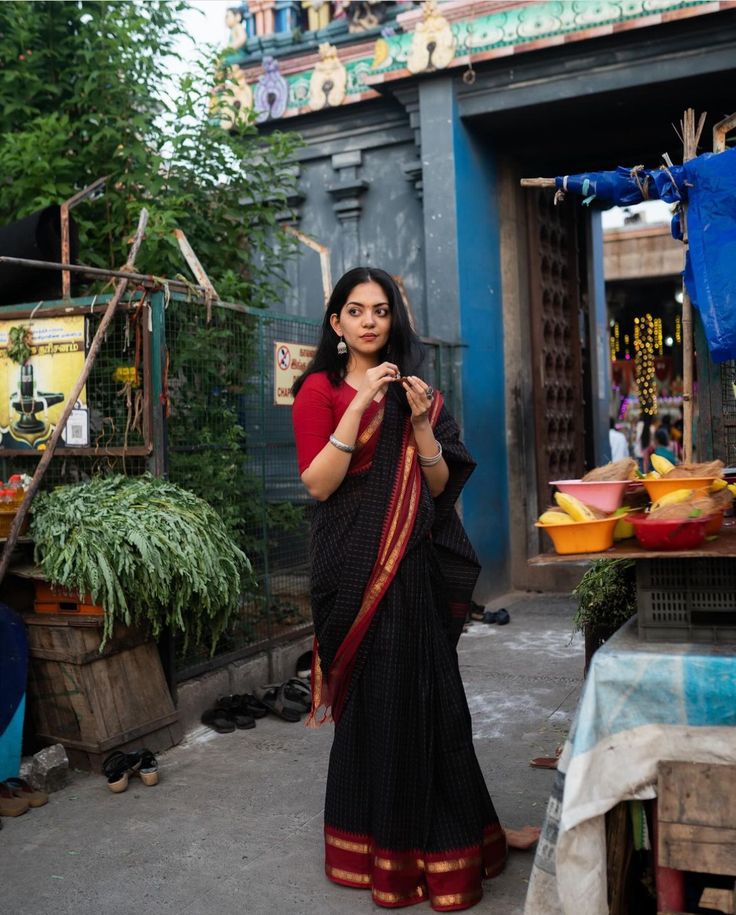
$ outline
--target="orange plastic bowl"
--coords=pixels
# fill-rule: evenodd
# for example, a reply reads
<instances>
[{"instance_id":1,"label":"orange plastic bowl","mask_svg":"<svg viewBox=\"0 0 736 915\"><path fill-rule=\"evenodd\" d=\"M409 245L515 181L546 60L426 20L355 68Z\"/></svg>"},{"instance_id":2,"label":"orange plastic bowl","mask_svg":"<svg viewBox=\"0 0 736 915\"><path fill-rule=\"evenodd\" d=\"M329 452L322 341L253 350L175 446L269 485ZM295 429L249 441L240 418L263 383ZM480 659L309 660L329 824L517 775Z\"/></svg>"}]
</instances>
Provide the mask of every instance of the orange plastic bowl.
<instances>
[{"instance_id":1,"label":"orange plastic bowl","mask_svg":"<svg viewBox=\"0 0 736 915\"><path fill-rule=\"evenodd\" d=\"M660 479L641 480L643 483L652 502L656 501L663 496L669 493L682 489L690 489L698 491L703 490L709 490L715 478L716 477L694 478L687 478L669 479L665 477Z\"/></svg>"},{"instance_id":2,"label":"orange plastic bowl","mask_svg":"<svg viewBox=\"0 0 736 915\"><path fill-rule=\"evenodd\" d=\"M612 548L614 531L617 523L624 516L620 515L616 517L584 522L572 522L568 524L554 525L545 525L538 522L534 525L546 532L551 538L556 552L563 555L572 554L600 552Z\"/></svg>"}]
</instances>

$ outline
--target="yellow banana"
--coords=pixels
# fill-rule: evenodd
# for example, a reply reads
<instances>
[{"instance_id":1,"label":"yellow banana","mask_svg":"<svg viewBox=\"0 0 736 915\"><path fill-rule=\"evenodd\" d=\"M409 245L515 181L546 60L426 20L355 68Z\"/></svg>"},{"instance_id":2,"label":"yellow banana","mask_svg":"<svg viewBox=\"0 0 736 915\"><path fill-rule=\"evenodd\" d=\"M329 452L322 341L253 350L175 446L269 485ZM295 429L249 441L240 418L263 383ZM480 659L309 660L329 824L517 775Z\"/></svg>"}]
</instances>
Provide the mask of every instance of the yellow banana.
<instances>
[{"instance_id":1,"label":"yellow banana","mask_svg":"<svg viewBox=\"0 0 736 915\"><path fill-rule=\"evenodd\" d=\"M675 465L667 459L655 453L653 453L650 458L653 467L662 477L674 469Z\"/></svg>"},{"instance_id":2,"label":"yellow banana","mask_svg":"<svg viewBox=\"0 0 736 915\"><path fill-rule=\"evenodd\" d=\"M736 496L736 484L728 484L728 488L732 495Z\"/></svg>"},{"instance_id":3,"label":"yellow banana","mask_svg":"<svg viewBox=\"0 0 736 915\"><path fill-rule=\"evenodd\" d=\"M686 501L693 496L695 490L682 488L666 494L652 504L650 511L652 513L665 506L680 503Z\"/></svg>"},{"instance_id":4,"label":"yellow banana","mask_svg":"<svg viewBox=\"0 0 736 915\"><path fill-rule=\"evenodd\" d=\"M571 523L571 518L564 511L548 510L543 513L539 518L539 523L546 525L554 525L567 524Z\"/></svg>"},{"instance_id":5,"label":"yellow banana","mask_svg":"<svg viewBox=\"0 0 736 915\"><path fill-rule=\"evenodd\" d=\"M651 480L661 479L661 474L654 470L648 472L644 477L644 479Z\"/></svg>"},{"instance_id":6,"label":"yellow banana","mask_svg":"<svg viewBox=\"0 0 736 915\"><path fill-rule=\"evenodd\" d=\"M560 492L555 492L555 500L557 505L561 508L576 522L591 521L597 520L592 511L578 499L568 494Z\"/></svg>"},{"instance_id":7,"label":"yellow banana","mask_svg":"<svg viewBox=\"0 0 736 915\"><path fill-rule=\"evenodd\" d=\"M715 479L711 485L711 492L717 492L723 489L728 485L726 480L721 478L722 479Z\"/></svg>"}]
</instances>

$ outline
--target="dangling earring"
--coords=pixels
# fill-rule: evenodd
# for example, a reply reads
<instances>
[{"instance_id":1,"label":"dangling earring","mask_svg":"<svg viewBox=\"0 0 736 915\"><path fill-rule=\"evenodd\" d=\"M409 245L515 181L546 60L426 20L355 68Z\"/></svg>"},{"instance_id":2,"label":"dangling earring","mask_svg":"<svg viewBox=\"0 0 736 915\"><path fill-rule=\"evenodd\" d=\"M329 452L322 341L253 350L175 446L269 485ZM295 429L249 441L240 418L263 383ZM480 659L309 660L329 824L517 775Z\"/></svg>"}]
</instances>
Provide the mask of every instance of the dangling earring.
<instances>
[{"instance_id":1,"label":"dangling earring","mask_svg":"<svg viewBox=\"0 0 736 915\"><path fill-rule=\"evenodd\" d=\"M337 345L337 351L338 355L343 356L347 355L348 349L346 344L342 336L341 336L339 341Z\"/></svg>"}]
</instances>

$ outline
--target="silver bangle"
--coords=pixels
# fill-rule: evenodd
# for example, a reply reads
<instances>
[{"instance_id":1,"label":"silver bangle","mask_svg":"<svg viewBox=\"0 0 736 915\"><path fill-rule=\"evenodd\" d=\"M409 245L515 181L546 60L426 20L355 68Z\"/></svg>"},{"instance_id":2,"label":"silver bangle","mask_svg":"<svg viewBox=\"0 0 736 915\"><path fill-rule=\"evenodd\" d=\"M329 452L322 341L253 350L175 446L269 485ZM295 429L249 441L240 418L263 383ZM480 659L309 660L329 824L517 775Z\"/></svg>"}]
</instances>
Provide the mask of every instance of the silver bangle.
<instances>
[{"instance_id":1,"label":"silver bangle","mask_svg":"<svg viewBox=\"0 0 736 915\"><path fill-rule=\"evenodd\" d=\"M339 450L346 453L351 453L355 451L355 445L349 445L344 443L337 439L334 435L329 435L329 442L335 447Z\"/></svg>"},{"instance_id":2,"label":"silver bangle","mask_svg":"<svg viewBox=\"0 0 736 915\"><path fill-rule=\"evenodd\" d=\"M441 443L437 441L437 453L431 457L424 456L418 453L417 456L420 466L427 467L433 466L437 464L441 461L443 456Z\"/></svg>"}]
</instances>

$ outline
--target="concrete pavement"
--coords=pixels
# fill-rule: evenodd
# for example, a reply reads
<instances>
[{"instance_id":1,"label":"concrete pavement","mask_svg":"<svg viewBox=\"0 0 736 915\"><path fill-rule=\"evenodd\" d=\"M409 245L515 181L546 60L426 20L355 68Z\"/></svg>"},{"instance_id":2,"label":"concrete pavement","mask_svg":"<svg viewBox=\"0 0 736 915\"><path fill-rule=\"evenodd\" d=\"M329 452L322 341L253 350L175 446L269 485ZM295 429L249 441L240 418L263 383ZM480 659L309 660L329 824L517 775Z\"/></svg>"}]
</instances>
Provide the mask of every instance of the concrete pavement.
<instances>
[{"instance_id":1,"label":"concrete pavement","mask_svg":"<svg viewBox=\"0 0 736 915\"><path fill-rule=\"evenodd\" d=\"M125 794L112 795L101 777L76 772L68 788L52 796L49 804L15 819L4 819L0 839L0 911L6 915L123 915L146 912L186 915L306 915L365 915L376 910L368 893L330 885L322 872L322 817L324 782L332 733L329 727L314 731L270 717L258 722L256 729L222 736L198 727L181 745L160 756L161 783L149 789L134 778ZM554 773L528 767L531 757L551 755L567 733L582 682L583 660L582 639L571 640L573 601L562 596L513 594L488 606L506 606L512 622L504 627L474 623L460 641L461 666L473 718L477 752L502 822L511 826L541 823ZM521 915L533 853L513 852L504 875L485 884L485 897L472 911L481 915ZM412 911L432 911L426 902Z\"/></svg>"}]
</instances>

